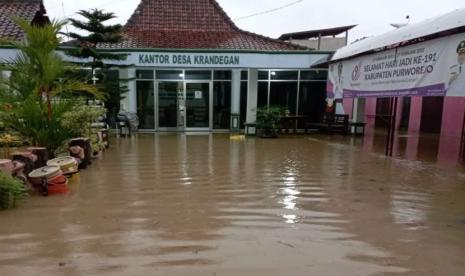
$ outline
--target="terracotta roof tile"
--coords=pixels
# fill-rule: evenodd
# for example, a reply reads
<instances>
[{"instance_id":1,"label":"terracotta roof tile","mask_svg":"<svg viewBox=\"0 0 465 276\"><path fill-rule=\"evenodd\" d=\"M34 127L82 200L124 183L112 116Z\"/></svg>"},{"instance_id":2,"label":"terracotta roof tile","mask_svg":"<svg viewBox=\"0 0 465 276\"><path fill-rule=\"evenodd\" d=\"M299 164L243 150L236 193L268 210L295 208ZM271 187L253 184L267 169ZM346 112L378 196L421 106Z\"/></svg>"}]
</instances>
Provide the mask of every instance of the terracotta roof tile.
<instances>
[{"instance_id":1,"label":"terracotta roof tile","mask_svg":"<svg viewBox=\"0 0 465 276\"><path fill-rule=\"evenodd\" d=\"M124 49L141 48L172 49L216 49L239 50L275 51L302 50L306 48L255 34L241 30L236 26L215 0L142 0L134 13L128 21L124 28L124 39L121 43L100 45L103 48Z\"/></svg>"},{"instance_id":2,"label":"terracotta roof tile","mask_svg":"<svg viewBox=\"0 0 465 276\"><path fill-rule=\"evenodd\" d=\"M18 39L22 39L24 35L22 31L17 24L12 21L12 17L18 16L32 23L37 16L45 17L44 16L46 13L42 0L0 0L0 38Z\"/></svg>"}]
</instances>

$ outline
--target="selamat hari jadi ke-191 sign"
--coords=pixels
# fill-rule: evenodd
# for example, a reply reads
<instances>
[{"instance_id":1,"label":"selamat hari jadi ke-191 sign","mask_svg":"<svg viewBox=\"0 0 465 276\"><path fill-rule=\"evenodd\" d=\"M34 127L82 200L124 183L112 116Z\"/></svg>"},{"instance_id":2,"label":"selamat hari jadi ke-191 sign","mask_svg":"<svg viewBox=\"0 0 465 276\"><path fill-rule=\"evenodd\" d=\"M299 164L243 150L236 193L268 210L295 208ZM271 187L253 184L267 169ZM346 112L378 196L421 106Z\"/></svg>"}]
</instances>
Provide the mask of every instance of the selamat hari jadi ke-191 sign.
<instances>
[{"instance_id":1,"label":"selamat hari jadi ke-191 sign","mask_svg":"<svg viewBox=\"0 0 465 276\"><path fill-rule=\"evenodd\" d=\"M455 35L408 46L359 57L330 64L328 82L328 98L384 97L423 96L458 96L465 97L465 33Z\"/></svg>"}]
</instances>

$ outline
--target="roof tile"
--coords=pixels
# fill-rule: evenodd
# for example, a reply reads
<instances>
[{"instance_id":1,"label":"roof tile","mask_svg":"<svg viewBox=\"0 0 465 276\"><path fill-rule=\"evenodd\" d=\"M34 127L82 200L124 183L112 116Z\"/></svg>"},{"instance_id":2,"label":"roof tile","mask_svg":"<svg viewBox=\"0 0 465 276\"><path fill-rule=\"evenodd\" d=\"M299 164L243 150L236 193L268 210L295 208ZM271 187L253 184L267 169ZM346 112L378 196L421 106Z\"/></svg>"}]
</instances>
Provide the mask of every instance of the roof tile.
<instances>
[{"instance_id":1,"label":"roof tile","mask_svg":"<svg viewBox=\"0 0 465 276\"><path fill-rule=\"evenodd\" d=\"M99 45L103 48L123 49L142 48L171 49L216 49L239 50L275 51L296 50L302 50L306 48L244 31L238 28L215 0L142 0L124 28L124 39L121 43Z\"/></svg>"},{"instance_id":2,"label":"roof tile","mask_svg":"<svg viewBox=\"0 0 465 276\"><path fill-rule=\"evenodd\" d=\"M0 0L0 38L19 39L23 38L24 34L18 25L12 21L12 18L16 16L23 18L31 23L35 19L37 15L44 16L46 13L43 4L42 0Z\"/></svg>"}]
</instances>

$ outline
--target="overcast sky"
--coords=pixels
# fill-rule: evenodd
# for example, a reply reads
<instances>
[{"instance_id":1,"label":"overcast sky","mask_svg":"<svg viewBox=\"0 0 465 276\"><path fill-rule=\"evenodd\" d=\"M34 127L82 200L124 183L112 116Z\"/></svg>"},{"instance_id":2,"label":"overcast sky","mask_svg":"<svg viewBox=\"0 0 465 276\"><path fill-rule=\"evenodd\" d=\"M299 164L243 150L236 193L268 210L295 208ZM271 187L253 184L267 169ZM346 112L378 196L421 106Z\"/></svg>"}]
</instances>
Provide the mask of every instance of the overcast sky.
<instances>
[{"instance_id":1,"label":"overcast sky","mask_svg":"<svg viewBox=\"0 0 465 276\"><path fill-rule=\"evenodd\" d=\"M444 0L438 1L414 0L305 0L295 5L275 12L240 20L233 19L279 7L297 1L295 0L218 0L219 3L240 28L246 30L275 38L283 33L333 27L344 25L359 24L350 34L351 41L364 36L371 36L391 30L390 23L402 23L406 22L405 16L410 15L412 23L465 7L465 0ZM61 0L44 0L50 18L62 18L71 16L76 17L74 13L80 9L99 8L116 13L118 17L116 22L124 24L141 0L63 0L64 5L63 9Z\"/></svg>"}]
</instances>

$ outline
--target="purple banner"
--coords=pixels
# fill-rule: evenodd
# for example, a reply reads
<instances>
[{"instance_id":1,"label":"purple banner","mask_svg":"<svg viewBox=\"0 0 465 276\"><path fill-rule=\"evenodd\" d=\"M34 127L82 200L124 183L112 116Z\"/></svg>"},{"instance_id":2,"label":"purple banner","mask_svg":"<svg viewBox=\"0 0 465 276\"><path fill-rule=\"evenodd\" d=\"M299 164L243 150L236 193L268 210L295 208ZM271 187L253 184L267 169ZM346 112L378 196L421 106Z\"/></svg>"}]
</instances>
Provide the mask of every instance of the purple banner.
<instances>
[{"instance_id":1,"label":"purple banner","mask_svg":"<svg viewBox=\"0 0 465 276\"><path fill-rule=\"evenodd\" d=\"M438 84L422 87L413 88L407 89L393 90L371 91L367 91L353 90L343 89L343 98L365 98L376 97L380 98L385 97L396 97L419 96L445 96L447 91L445 83L440 83L442 84Z\"/></svg>"}]
</instances>

